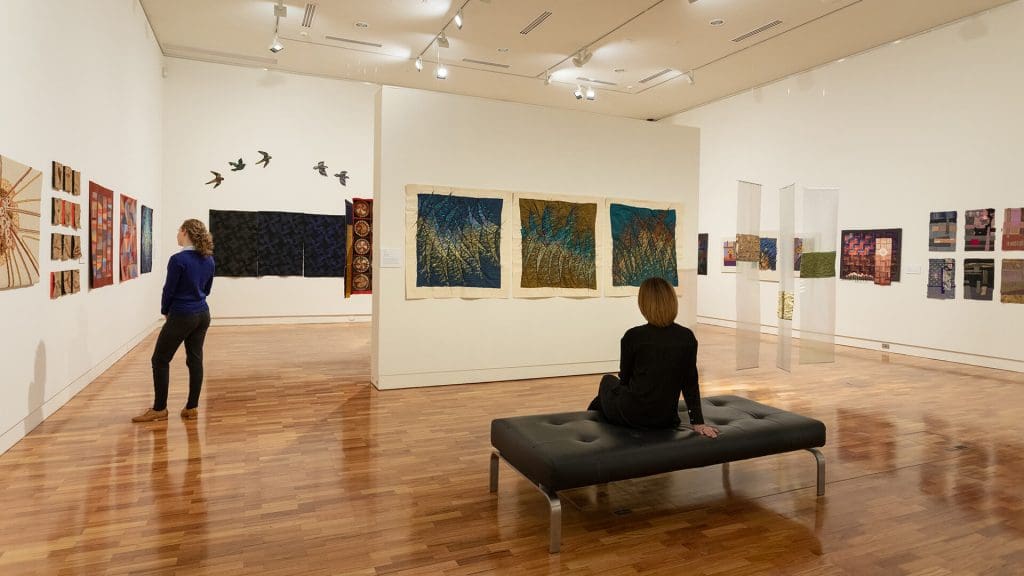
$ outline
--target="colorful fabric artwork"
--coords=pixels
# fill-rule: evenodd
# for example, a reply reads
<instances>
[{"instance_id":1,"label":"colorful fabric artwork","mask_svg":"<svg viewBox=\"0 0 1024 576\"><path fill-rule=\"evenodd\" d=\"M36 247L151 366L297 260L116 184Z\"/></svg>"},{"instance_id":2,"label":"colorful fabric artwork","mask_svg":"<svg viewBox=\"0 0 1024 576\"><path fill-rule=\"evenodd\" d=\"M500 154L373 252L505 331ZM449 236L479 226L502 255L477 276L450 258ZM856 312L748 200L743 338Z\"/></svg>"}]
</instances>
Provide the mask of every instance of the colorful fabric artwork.
<instances>
[{"instance_id":1,"label":"colorful fabric artwork","mask_svg":"<svg viewBox=\"0 0 1024 576\"><path fill-rule=\"evenodd\" d=\"M42 173L5 156L0 156L0 290L32 286L39 281L39 259L43 177Z\"/></svg>"},{"instance_id":2,"label":"colorful fabric artwork","mask_svg":"<svg viewBox=\"0 0 1024 576\"><path fill-rule=\"evenodd\" d=\"M152 235L153 209L143 205L141 208L141 237L139 266L141 274L150 273L152 270Z\"/></svg>"},{"instance_id":3,"label":"colorful fabric artwork","mask_svg":"<svg viewBox=\"0 0 1024 576\"><path fill-rule=\"evenodd\" d=\"M807 279L814 278L830 278L835 277L835 266L836 252L806 252L802 254L800 272L801 278Z\"/></svg>"},{"instance_id":4,"label":"colorful fabric artwork","mask_svg":"<svg viewBox=\"0 0 1024 576\"><path fill-rule=\"evenodd\" d=\"M123 282L137 277L139 273L138 264L138 252L137 209L137 200L122 194L120 200L120 281Z\"/></svg>"},{"instance_id":5,"label":"colorful fabric artwork","mask_svg":"<svg viewBox=\"0 0 1024 576\"><path fill-rule=\"evenodd\" d=\"M345 268L345 215L330 215L304 214L303 275L307 277L332 277L339 278L343 277Z\"/></svg>"},{"instance_id":6,"label":"colorful fabric artwork","mask_svg":"<svg viewBox=\"0 0 1024 576\"><path fill-rule=\"evenodd\" d=\"M957 211L943 211L941 212L931 212L930 216L929 235L929 251L956 251Z\"/></svg>"},{"instance_id":7,"label":"colorful fabric artwork","mask_svg":"<svg viewBox=\"0 0 1024 576\"><path fill-rule=\"evenodd\" d=\"M373 214L373 199L353 198L352 203L352 233L353 231L351 274L351 294L371 294L373 272L372 268L373 240L372 228ZM357 273L357 269L363 270Z\"/></svg>"},{"instance_id":8,"label":"colorful fabric artwork","mask_svg":"<svg viewBox=\"0 0 1024 576\"><path fill-rule=\"evenodd\" d=\"M794 302L794 294L791 292L778 292L777 317L783 320L793 320Z\"/></svg>"},{"instance_id":9,"label":"colorful fabric artwork","mask_svg":"<svg viewBox=\"0 0 1024 576\"><path fill-rule=\"evenodd\" d=\"M257 272L259 276L303 276L304 215L299 213L263 211L258 213L258 247Z\"/></svg>"},{"instance_id":10,"label":"colorful fabric artwork","mask_svg":"<svg viewBox=\"0 0 1024 576\"><path fill-rule=\"evenodd\" d=\"M1024 220L1024 208L1006 208L1004 215L1002 249L1005 251L1011 251L1024 250Z\"/></svg>"},{"instance_id":11,"label":"colorful fabric artwork","mask_svg":"<svg viewBox=\"0 0 1024 576\"><path fill-rule=\"evenodd\" d=\"M210 210L209 217L210 230L214 243L214 256L216 263L216 276L233 277L257 277L258 245L257 241L259 213L255 212Z\"/></svg>"},{"instance_id":12,"label":"colorful fabric artwork","mask_svg":"<svg viewBox=\"0 0 1024 576\"><path fill-rule=\"evenodd\" d=\"M800 273L803 251L803 238L797 237L794 240L794 272Z\"/></svg>"},{"instance_id":13,"label":"colorful fabric artwork","mask_svg":"<svg viewBox=\"0 0 1024 576\"><path fill-rule=\"evenodd\" d=\"M900 281L901 229L884 229L880 230L842 230L842 250L840 262L840 278L847 280L869 280L881 285L886 285Z\"/></svg>"},{"instance_id":14,"label":"colorful fabric artwork","mask_svg":"<svg viewBox=\"0 0 1024 576\"><path fill-rule=\"evenodd\" d=\"M707 275L708 259L708 233L698 233L698 260L697 271L698 275Z\"/></svg>"},{"instance_id":15,"label":"colorful fabric artwork","mask_svg":"<svg viewBox=\"0 0 1024 576\"><path fill-rule=\"evenodd\" d=\"M951 258L944 259L929 259L928 283L927 290L927 297L933 299L955 299L955 259Z\"/></svg>"},{"instance_id":16,"label":"colorful fabric artwork","mask_svg":"<svg viewBox=\"0 0 1024 576\"><path fill-rule=\"evenodd\" d=\"M995 247L995 228L994 223L995 209L989 209L969 210L965 212L965 251L993 251Z\"/></svg>"},{"instance_id":17,"label":"colorful fabric artwork","mask_svg":"<svg viewBox=\"0 0 1024 576\"><path fill-rule=\"evenodd\" d=\"M1004 259L1002 262L1000 291L1001 295L1000 301L1004 303L1017 303L1024 304L1024 259Z\"/></svg>"},{"instance_id":18,"label":"colorful fabric artwork","mask_svg":"<svg viewBox=\"0 0 1024 576\"><path fill-rule=\"evenodd\" d=\"M597 204L530 198L518 198L521 234L521 275L520 288L535 288L597 289L596 258L596 226ZM628 270L622 269L621 274L629 274Z\"/></svg>"},{"instance_id":19,"label":"colorful fabric artwork","mask_svg":"<svg viewBox=\"0 0 1024 576\"><path fill-rule=\"evenodd\" d=\"M418 193L416 197L415 246L416 287L448 287L501 288L501 227L504 202L503 198L483 198L446 194Z\"/></svg>"},{"instance_id":20,"label":"colorful fabric artwork","mask_svg":"<svg viewBox=\"0 0 1024 576\"><path fill-rule=\"evenodd\" d=\"M759 262L760 258L760 236L751 234L738 234L736 241L736 262Z\"/></svg>"},{"instance_id":21,"label":"colorful fabric artwork","mask_svg":"<svg viewBox=\"0 0 1024 576\"><path fill-rule=\"evenodd\" d=\"M646 279L656 277L664 279L674 286L679 286L676 253L676 209L660 210L623 204L611 203L609 209L611 228L612 250L611 268L612 286L639 286ZM585 261L588 256L585 250L580 252L583 258L580 262Z\"/></svg>"},{"instance_id":22,"label":"colorful fabric artwork","mask_svg":"<svg viewBox=\"0 0 1024 576\"><path fill-rule=\"evenodd\" d=\"M995 265L993 259L965 259L964 266L964 299L993 301L993 294L995 283Z\"/></svg>"},{"instance_id":23,"label":"colorful fabric artwork","mask_svg":"<svg viewBox=\"0 0 1024 576\"><path fill-rule=\"evenodd\" d=\"M90 203L90 287L94 289L112 284L114 268L113 253L114 241L113 237L114 215L112 191L90 181L89 185Z\"/></svg>"},{"instance_id":24,"label":"colorful fabric artwork","mask_svg":"<svg viewBox=\"0 0 1024 576\"><path fill-rule=\"evenodd\" d=\"M764 271L777 271L777 247L778 243L777 238L760 237L759 242L760 249L758 258L759 266L759 270Z\"/></svg>"},{"instance_id":25,"label":"colorful fabric artwork","mask_svg":"<svg viewBox=\"0 0 1024 576\"><path fill-rule=\"evenodd\" d=\"M728 272L735 272L736 264L736 240L725 240L723 243L723 262L722 260L723 271Z\"/></svg>"}]
</instances>

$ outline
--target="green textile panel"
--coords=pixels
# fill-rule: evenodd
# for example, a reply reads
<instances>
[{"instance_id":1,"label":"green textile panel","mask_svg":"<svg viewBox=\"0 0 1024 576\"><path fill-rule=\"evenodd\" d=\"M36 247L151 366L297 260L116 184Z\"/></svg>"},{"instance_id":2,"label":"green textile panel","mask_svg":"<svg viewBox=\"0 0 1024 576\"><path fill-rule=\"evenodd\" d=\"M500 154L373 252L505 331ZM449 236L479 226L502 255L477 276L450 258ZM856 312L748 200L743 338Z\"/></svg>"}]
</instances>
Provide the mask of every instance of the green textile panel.
<instances>
[{"instance_id":1,"label":"green textile panel","mask_svg":"<svg viewBox=\"0 0 1024 576\"><path fill-rule=\"evenodd\" d=\"M801 278L830 278L836 276L835 266L836 252L832 251L830 252L804 252L802 257L800 270Z\"/></svg>"}]
</instances>

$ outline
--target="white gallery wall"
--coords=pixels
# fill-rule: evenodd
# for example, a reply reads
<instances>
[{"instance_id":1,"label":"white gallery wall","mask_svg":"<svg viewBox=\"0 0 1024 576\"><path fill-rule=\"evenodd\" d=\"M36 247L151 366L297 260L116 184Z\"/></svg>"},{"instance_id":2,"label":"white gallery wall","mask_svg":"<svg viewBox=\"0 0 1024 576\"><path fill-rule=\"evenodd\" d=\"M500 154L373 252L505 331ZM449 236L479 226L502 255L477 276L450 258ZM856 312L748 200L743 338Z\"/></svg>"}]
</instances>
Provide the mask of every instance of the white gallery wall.
<instances>
[{"instance_id":1,"label":"white gallery wall","mask_svg":"<svg viewBox=\"0 0 1024 576\"><path fill-rule=\"evenodd\" d=\"M161 54L139 4L123 0L92 0L83 3L60 0L4 0L0 5L0 52L3 56L3 88L0 92L0 154L43 172L39 285L0 292L0 359L0 452L5 451L101 373L157 325L162 274L156 271L119 283L116 247L114 285L88 290L88 181L93 180L114 191L115 215L120 193L154 209L154 233L160 234L163 209L161 198ZM50 262L50 232L70 232L50 226L51 161L62 162L81 172L81 197L57 193L58 197L81 204L83 256L79 262ZM80 269L81 293L49 300L50 271ZM154 262L166 253L154 245Z\"/></svg>"},{"instance_id":2,"label":"white gallery wall","mask_svg":"<svg viewBox=\"0 0 1024 576\"><path fill-rule=\"evenodd\" d=\"M877 349L890 342L894 351L1014 370L1024 370L1024 347L1014 328L1024 322L1024 305L999 303L999 262L1003 257L1024 258L1024 252L963 252L964 210L995 207L1000 240L1004 207L1024 207L1024 195L1019 166L1024 153L1024 115L1021 111L1024 82L1024 2L1016 2L941 28L669 118L669 122L701 128L700 231L709 233L709 274L698 278L698 313L702 321L717 323L735 321L735 274L721 274L721 239L735 234L737 179L764 184L761 230L778 230L778 188L794 182L801 186L828 185L840 187L839 229L902 228L902 280L889 286L838 280L837 331L841 343ZM996 259L996 294L993 302L963 299L963 259L991 257ZM957 259L957 298L951 301L926 299L928 258ZM958 252L928 252L929 212L958 210ZM762 283L762 320L765 326L775 326L776 283Z\"/></svg>"},{"instance_id":3,"label":"white gallery wall","mask_svg":"<svg viewBox=\"0 0 1024 576\"><path fill-rule=\"evenodd\" d=\"M166 255L177 249L173 228L189 217L209 223L209 210L278 211L344 215L346 198L372 196L373 143L375 94L380 88L374 85L178 59L167 58L164 85L164 148L165 232L159 239ZM215 323L240 323L369 321L372 299L365 295L344 299L343 279L265 276L256 278L216 277L209 302ZM204 184L213 178L211 171L218 171L225 179L218 188ZM268 167L256 165L262 149L273 156ZM313 168L321 159L328 166L327 177L319 175ZM228 163L242 158L246 168L234 173ZM347 169L349 179L344 187L333 175ZM154 267L164 267L167 262L155 262Z\"/></svg>"},{"instance_id":4,"label":"white gallery wall","mask_svg":"<svg viewBox=\"0 0 1024 576\"><path fill-rule=\"evenodd\" d=\"M696 209L698 177L698 133L696 129L588 114L584 101L577 112L385 86L380 105L379 185L375 208L375 329L372 346L371 379L380 389L617 371L620 339L625 329L643 322L634 297L505 299L405 299L405 185L415 184L605 198L628 198L682 203L685 238L681 267L696 269ZM681 302L681 323L689 323L685 311L692 302L692 291Z\"/></svg>"}]
</instances>

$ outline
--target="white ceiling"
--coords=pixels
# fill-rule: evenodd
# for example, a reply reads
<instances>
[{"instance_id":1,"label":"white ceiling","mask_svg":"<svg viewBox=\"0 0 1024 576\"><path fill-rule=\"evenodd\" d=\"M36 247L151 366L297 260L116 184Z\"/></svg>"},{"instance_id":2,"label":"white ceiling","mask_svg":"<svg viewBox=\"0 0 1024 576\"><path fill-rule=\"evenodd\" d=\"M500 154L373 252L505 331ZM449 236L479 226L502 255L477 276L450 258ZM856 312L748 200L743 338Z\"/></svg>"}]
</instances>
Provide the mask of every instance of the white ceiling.
<instances>
[{"instance_id":1,"label":"white ceiling","mask_svg":"<svg viewBox=\"0 0 1024 576\"><path fill-rule=\"evenodd\" d=\"M983 11L1013 0L350 0L286 1L287 16L280 21L280 36L286 48L275 55L268 50L275 33L274 0L141 0L165 55L455 93L636 118L660 118ZM594 86L598 95L596 101L577 101L571 93L578 84ZM570 58L584 47L594 54L582 68L574 67ZM447 81L433 77L437 55L450 70ZM777 20L783 22L739 42L733 39ZM301 26L308 4L318 5L310 28ZM451 47L438 49L434 38L445 27ZM526 35L520 32L545 11L552 14ZM461 6L465 22L461 31L451 21ZM424 71L415 71L414 60L423 53ZM685 71L693 71L695 83L686 82ZM713 19L725 20L721 26L710 26Z\"/></svg>"}]
</instances>

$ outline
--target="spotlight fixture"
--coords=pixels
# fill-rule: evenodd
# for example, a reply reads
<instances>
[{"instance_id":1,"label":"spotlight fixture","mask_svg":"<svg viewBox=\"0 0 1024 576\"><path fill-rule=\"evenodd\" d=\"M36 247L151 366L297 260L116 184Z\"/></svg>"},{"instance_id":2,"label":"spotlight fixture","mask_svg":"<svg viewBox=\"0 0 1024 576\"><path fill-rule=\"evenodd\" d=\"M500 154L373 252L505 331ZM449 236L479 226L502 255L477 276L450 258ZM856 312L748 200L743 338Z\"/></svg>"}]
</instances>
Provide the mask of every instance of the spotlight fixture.
<instances>
[{"instance_id":1,"label":"spotlight fixture","mask_svg":"<svg viewBox=\"0 0 1024 576\"><path fill-rule=\"evenodd\" d=\"M415 67L418 72L423 70L423 64L422 57L417 57L417 58L415 62Z\"/></svg>"},{"instance_id":2,"label":"spotlight fixture","mask_svg":"<svg viewBox=\"0 0 1024 576\"><path fill-rule=\"evenodd\" d=\"M450 42L447 37L443 29L439 35L438 34L437 41L437 45L441 48L450 48Z\"/></svg>"},{"instance_id":3,"label":"spotlight fixture","mask_svg":"<svg viewBox=\"0 0 1024 576\"><path fill-rule=\"evenodd\" d=\"M271 52L276 54L284 49L284 46L277 35L276 34L269 48Z\"/></svg>"},{"instance_id":4,"label":"spotlight fixture","mask_svg":"<svg viewBox=\"0 0 1024 576\"><path fill-rule=\"evenodd\" d=\"M448 75L448 70L443 64L439 64L436 69L435 74L436 78L442 80L447 79Z\"/></svg>"},{"instance_id":5,"label":"spotlight fixture","mask_svg":"<svg viewBox=\"0 0 1024 576\"><path fill-rule=\"evenodd\" d=\"M544 84L546 86L551 84L552 80L552 75L550 74L545 75Z\"/></svg>"},{"instance_id":6,"label":"spotlight fixture","mask_svg":"<svg viewBox=\"0 0 1024 576\"><path fill-rule=\"evenodd\" d=\"M458 29L462 29L463 25L463 18L462 11L463 10L459 9L454 18L454 22Z\"/></svg>"},{"instance_id":7,"label":"spotlight fixture","mask_svg":"<svg viewBox=\"0 0 1024 576\"><path fill-rule=\"evenodd\" d=\"M581 100L583 97L583 92L581 87L577 86L573 92L574 96L577 100Z\"/></svg>"},{"instance_id":8,"label":"spotlight fixture","mask_svg":"<svg viewBox=\"0 0 1024 576\"><path fill-rule=\"evenodd\" d=\"M577 67L581 67L588 63L593 55L587 48L582 48L578 53L574 55L572 59L572 63Z\"/></svg>"},{"instance_id":9,"label":"spotlight fixture","mask_svg":"<svg viewBox=\"0 0 1024 576\"><path fill-rule=\"evenodd\" d=\"M596 94L595 90L591 87L587 87L586 92L586 99L592 101L596 99Z\"/></svg>"},{"instance_id":10,"label":"spotlight fixture","mask_svg":"<svg viewBox=\"0 0 1024 576\"><path fill-rule=\"evenodd\" d=\"M279 38L279 27L280 19L287 16L287 7L280 0L274 7L275 24L274 29L274 37L269 49L271 52L276 54L284 49L284 45Z\"/></svg>"},{"instance_id":11,"label":"spotlight fixture","mask_svg":"<svg viewBox=\"0 0 1024 576\"><path fill-rule=\"evenodd\" d=\"M694 84L695 82L694 74L692 70L682 73L682 77L684 81L688 84Z\"/></svg>"}]
</instances>

